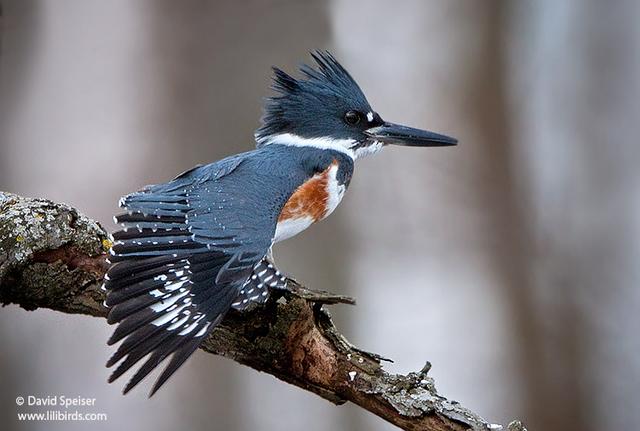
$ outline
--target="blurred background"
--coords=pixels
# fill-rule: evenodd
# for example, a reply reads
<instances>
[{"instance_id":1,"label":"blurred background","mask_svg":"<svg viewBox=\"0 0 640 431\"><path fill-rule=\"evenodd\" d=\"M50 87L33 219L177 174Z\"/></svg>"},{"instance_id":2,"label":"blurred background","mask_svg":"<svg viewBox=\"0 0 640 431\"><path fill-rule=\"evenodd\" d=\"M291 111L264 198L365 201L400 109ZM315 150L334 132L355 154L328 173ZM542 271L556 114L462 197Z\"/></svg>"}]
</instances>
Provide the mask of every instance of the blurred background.
<instances>
[{"instance_id":1,"label":"blurred background","mask_svg":"<svg viewBox=\"0 0 640 431\"><path fill-rule=\"evenodd\" d=\"M314 48L330 48L359 82L373 106L384 118L452 135L461 140L458 147L443 149L389 148L378 156L359 162L347 198L332 217L275 249L278 264L310 286L356 296L358 307L331 307L339 328L357 345L395 359L386 369L403 373L420 369L428 358L439 390L496 423L520 418L533 430L634 430L640 422L640 288L640 25L640 1L551 1L198 1L0 0L0 190L70 203L111 230L118 197L147 184L165 181L187 168L252 148L263 97L268 96L271 64L293 72ZM234 362L198 352L152 400L145 397L150 383L124 398L120 393L123 382L108 386L105 362L113 351L104 344L112 329L102 319L7 307L0 310L0 425L3 430L122 429L257 430L392 430L392 426L350 404L340 407ZM80 423L17 422L15 396L28 394L96 397L95 411L108 413L108 422Z\"/></svg>"}]
</instances>

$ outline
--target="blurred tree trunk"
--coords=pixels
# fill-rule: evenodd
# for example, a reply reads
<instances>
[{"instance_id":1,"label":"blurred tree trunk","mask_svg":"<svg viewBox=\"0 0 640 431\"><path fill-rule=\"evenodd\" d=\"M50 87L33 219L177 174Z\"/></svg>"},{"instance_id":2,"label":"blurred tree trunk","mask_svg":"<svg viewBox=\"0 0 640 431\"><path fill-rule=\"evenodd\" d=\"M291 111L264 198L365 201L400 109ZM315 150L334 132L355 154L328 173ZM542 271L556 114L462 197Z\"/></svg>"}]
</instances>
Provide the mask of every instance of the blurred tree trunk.
<instances>
[{"instance_id":1,"label":"blurred tree trunk","mask_svg":"<svg viewBox=\"0 0 640 431\"><path fill-rule=\"evenodd\" d=\"M639 325L640 291L636 288L639 277L640 246L637 240L640 229L638 199L640 148L638 144L640 100L640 5L636 2L623 2L509 3L510 21L505 40L509 50L509 103L513 126L511 137L518 145L517 169L526 180L524 192L531 226L530 285L539 337L534 366L536 379L530 427L551 430L574 429L591 430L636 428L640 420L636 383L640 380L640 367L637 356L640 345L636 332Z\"/></svg>"},{"instance_id":2,"label":"blurred tree trunk","mask_svg":"<svg viewBox=\"0 0 640 431\"><path fill-rule=\"evenodd\" d=\"M553 365L546 361L545 321L551 312L540 309L536 303L534 282L535 256L531 241L535 234L529 206L528 186L531 179L518 167L516 139L513 139L514 121L513 111L508 108L509 100L508 45L517 27L511 24L511 7L508 2L493 1L485 4L481 21L485 30L478 49L475 68L471 69L469 86L473 89L468 100L470 111L475 112L471 119L480 133L476 136L482 143L482 150L476 154L478 180L481 185L483 203L491 221L486 232L490 239L487 251L493 255L495 270L500 277L507 308L508 324L512 333L515 355L513 359L521 382L519 389L523 410L520 414L529 420L530 427L548 430L587 429L578 399L579 387L578 371L579 363L577 340L569 329L571 325L556 328L563 341L556 352L560 361L567 365L575 363L576 367L564 366L563 389L554 388ZM575 322L578 316L567 308L563 317Z\"/></svg>"}]
</instances>

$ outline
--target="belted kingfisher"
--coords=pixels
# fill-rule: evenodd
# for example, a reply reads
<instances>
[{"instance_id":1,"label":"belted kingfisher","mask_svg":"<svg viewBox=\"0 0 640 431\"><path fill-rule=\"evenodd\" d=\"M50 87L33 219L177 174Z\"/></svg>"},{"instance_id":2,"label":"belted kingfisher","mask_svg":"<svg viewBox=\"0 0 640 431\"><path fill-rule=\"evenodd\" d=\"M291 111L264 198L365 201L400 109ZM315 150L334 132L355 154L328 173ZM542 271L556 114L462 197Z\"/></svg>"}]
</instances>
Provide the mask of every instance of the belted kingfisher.
<instances>
[{"instance_id":1,"label":"belted kingfisher","mask_svg":"<svg viewBox=\"0 0 640 431\"><path fill-rule=\"evenodd\" d=\"M297 79L275 67L272 88L277 94L266 100L262 123L255 133L256 149L188 170L169 182L146 187L121 199L119 204L127 211L114 219L124 228L114 234L104 286L107 291L108 323L119 323L107 344L123 341L107 363L108 368L120 362L108 381L113 381L145 357L150 355L123 389L126 394L167 357L172 356L151 390L152 396L199 346L230 309L242 310L267 300L272 289L286 289L287 279L274 265L271 256L272 245L297 234L332 213L340 202L351 180L355 160L377 152L388 144L425 147L455 145L458 141L447 136L386 122L373 110L356 82L328 51L316 51L311 54L317 66L303 65L300 70L303 77Z\"/></svg>"}]
</instances>

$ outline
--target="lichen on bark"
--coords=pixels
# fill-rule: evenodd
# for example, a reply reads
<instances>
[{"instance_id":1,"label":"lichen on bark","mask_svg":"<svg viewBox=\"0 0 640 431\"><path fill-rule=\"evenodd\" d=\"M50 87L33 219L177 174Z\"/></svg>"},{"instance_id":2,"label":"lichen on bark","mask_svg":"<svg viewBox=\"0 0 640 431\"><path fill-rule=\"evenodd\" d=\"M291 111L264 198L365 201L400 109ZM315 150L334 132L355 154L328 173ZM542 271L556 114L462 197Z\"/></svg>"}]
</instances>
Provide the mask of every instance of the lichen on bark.
<instances>
[{"instance_id":1,"label":"lichen on bark","mask_svg":"<svg viewBox=\"0 0 640 431\"><path fill-rule=\"evenodd\" d=\"M0 281L4 285L0 292L0 302L16 302L26 309L45 307L68 312L83 313L88 307L97 312L92 303L88 304L78 292L90 293L89 285L94 285L103 276L106 265L102 256L110 244L107 234L99 224L68 205L55 203L44 199L23 198L9 193L0 192Z\"/></svg>"}]
</instances>

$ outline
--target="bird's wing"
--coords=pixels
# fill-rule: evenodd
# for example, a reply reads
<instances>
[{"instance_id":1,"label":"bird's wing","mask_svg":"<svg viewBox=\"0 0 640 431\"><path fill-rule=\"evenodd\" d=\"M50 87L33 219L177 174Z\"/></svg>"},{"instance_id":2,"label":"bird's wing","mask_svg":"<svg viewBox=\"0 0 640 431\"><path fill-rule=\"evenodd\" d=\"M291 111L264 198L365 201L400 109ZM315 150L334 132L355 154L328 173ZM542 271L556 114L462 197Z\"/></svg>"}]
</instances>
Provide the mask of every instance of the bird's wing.
<instances>
[{"instance_id":1,"label":"bird's wing","mask_svg":"<svg viewBox=\"0 0 640 431\"><path fill-rule=\"evenodd\" d=\"M255 206L257 202L264 202L264 196L253 196L260 193L259 183L240 184L236 181L228 181L229 175L246 160L239 155L208 166L185 172L169 183L151 186L123 198L120 203L127 212L115 218L125 229L115 233L110 259L113 264L105 277L105 287L108 291L106 305L111 307L107 321L119 324L108 344L124 340L106 365L110 367L121 361L108 381L113 381L145 357L150 355L125 387L124 392L128 392L169 355L173 356L152 389L151 396L197 348L200 343L222 319L238 295L243 284L250 276L253 268L269 252L278 215Z\"/></svg>"}]
</instances>

